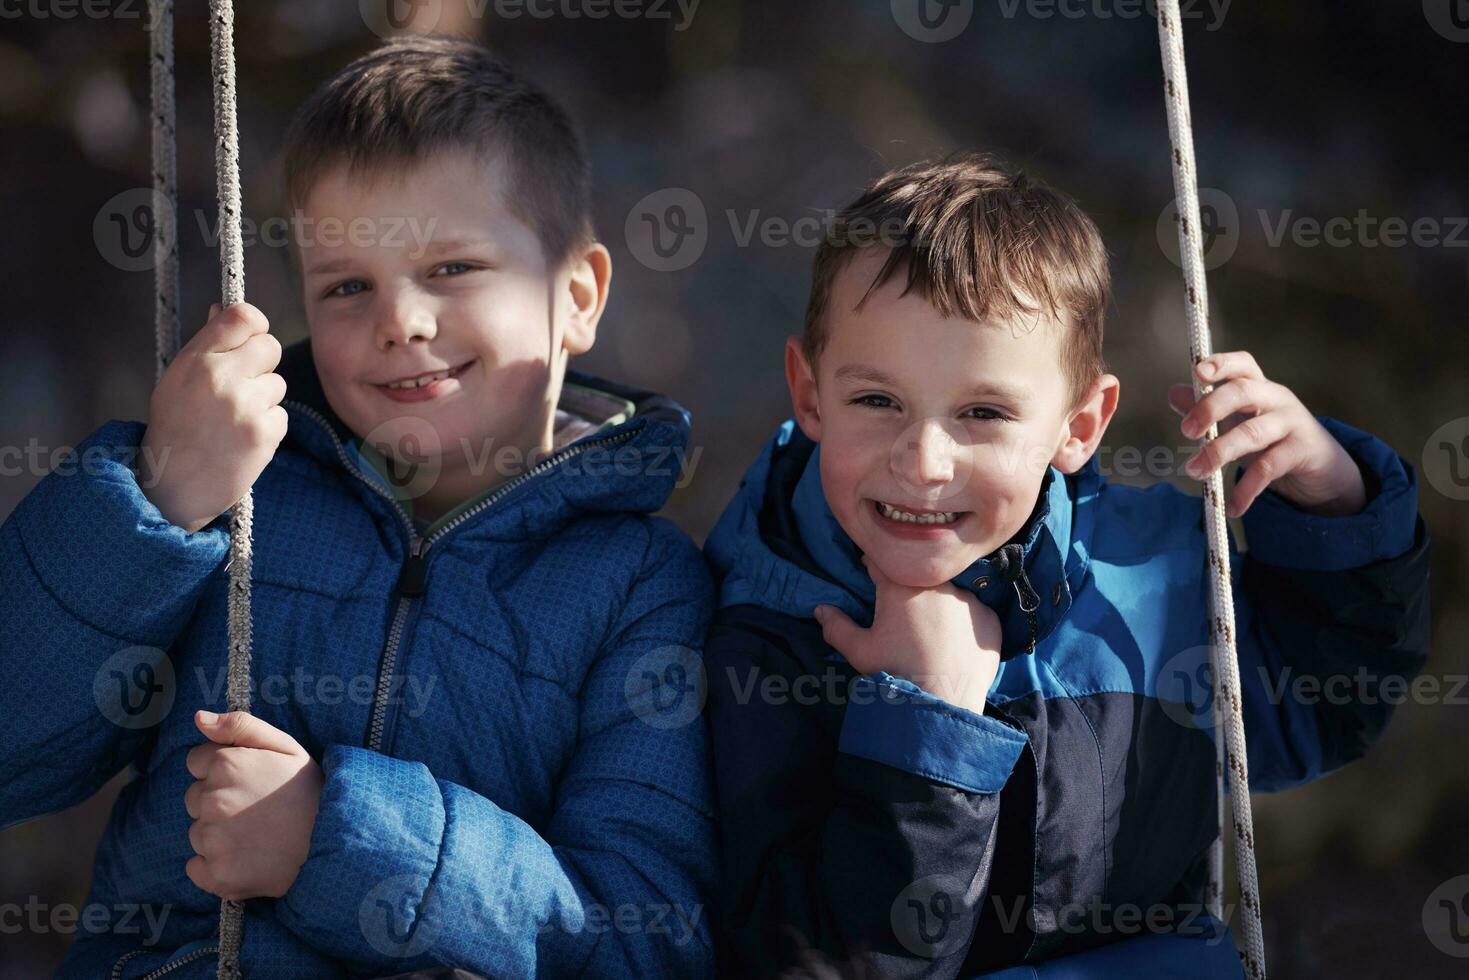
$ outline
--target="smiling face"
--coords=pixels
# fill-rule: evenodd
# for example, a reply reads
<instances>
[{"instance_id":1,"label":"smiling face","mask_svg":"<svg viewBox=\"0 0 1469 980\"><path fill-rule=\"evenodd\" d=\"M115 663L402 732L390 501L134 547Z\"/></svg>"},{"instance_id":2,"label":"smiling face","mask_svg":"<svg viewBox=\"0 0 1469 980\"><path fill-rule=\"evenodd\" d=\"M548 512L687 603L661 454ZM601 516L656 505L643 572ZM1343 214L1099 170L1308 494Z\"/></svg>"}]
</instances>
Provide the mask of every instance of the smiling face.
<instances>
[{"instance_id":1,"label":"smiling face","mask_svg":"<svg viewBox=\"0 0 1469 980\"><path fill-rule=\"evenodd\" d=\"M1075 411L1060 360L1061 323L1038 317L980 324L958 317L944 318L917 289L903 296L904 276L894 276L858 304L886 254L881 248L868 248L837 275L826 317L828 339L813 373L798 340L787 344L787 371L798 421L807 435L821 443L821 478L828 505L853 542L895 583L929 588L950 580L975 561L995 551L1024 525L1034 509L1048 464L1071 473L1089 459L1116 404L1117 379L1105 374Z\"/></svg>"},{"instance_id":2,"label":"smiling face","mask_svg":"<svg viewBox=\"0 0 1469 980\"><path fill-rule=\"evenodd\" d=\"M559 267L547 261L536 232L508 208L503 166L463 151L446 151L399 169L377 171L370 181L340 165L324 172L304 199L301 256L305 301L315 362L329 404L346 425L390 456L407 447L416 463L431 461L438 476L421 495L425 512L440 511L509 476L503 461L530 458L550 447L552 419L567 356L590 349L605 298L611 263L602 245L588 245Z\"/></svg>"}]
</instances>

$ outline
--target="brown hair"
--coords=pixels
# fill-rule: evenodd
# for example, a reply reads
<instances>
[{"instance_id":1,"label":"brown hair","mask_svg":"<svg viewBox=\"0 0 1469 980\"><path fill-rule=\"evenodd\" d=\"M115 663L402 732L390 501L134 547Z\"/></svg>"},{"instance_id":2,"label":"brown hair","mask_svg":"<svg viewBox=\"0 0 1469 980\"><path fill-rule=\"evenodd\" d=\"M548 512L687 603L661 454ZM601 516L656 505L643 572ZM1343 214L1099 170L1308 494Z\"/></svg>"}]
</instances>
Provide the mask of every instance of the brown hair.
<instances>
[{"instance_id":1,"label":"brown hair","mask_svg":"<svg viewBox=\"0 0 1469 980\"><path fill-rule=\"evenodd\" d=\"M508 178L507 206L538 235L546 260L558 264L595 238L590 217L590 174L578 133L566 113L551 98L503 64L479 43L459 38L420 36L395 38L351 62L320 86L296 112L285 136L284 176L289 207L300 209L314 182L330 167L346 161L350 172L361 173L371 167L411 164L438 150L461 148L504 159Z\"/></svg>"},{"instance_id":2,"label":"brown hair","mask_svg":"<svg viewBox=\"0 0 1469 980\"><path fill-rule=\"evenodd\" d=\"M907 273L904 294L916 288L944 317L959 315L974 321L1046 313L1063 324L1061 360L1073 409L1105 367L1102 350L1104 312L1111 296L1108 261L1097 226L1072 200L985 154L963 154L938 162L921 162L887 173L836 215L816 254L803 338L804 351L813 368L829 337L825 317L837 275L851 262L856 249L882 245L890 251L859 303L900 271Z\"/></svg>"}]
</instances>

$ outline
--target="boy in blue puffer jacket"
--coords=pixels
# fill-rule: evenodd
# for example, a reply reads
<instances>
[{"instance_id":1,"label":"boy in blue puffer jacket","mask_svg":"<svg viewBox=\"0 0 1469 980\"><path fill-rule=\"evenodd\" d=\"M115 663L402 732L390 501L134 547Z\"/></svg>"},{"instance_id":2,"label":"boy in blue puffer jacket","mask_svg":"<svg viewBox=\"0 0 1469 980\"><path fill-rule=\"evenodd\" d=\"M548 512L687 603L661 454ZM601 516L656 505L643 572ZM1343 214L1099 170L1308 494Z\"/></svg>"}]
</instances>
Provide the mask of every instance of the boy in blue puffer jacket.
<instances>
[{"instance_id":1,"label":"boy in blue puffer jacket","mask_svg":"<svg viewBox=\"0 0 1469 980\"><path fill-rule=\"evenodd\" d=\"M214 977L220 897L245 902L242 970L247 979L360 977L457 968L482 976L695 977L712 969L706 903L715 872L711 795L699 696L675 680L697 676L713 591L696 547L657 512L683 474L689 416L673 401L567 370L567 357L590 349L609 289L610 255L591 233L587 168L576 132L556 104L467 40L398 39L348 65L302 107L287 138L286 182L297 225L310 339L283 352L255 307L218 308L168 367L151 399L149 423L109 422L36 487L0 529L0 667L8 681L0 694L0 823L9 824L79 803L126 766L134 767L98 848L88 908L62 977ZM254 484L253 715L225 710L227 509Z\"/></svg>"},{"instance_id":2,"label":"boy in blue puffer jacket","mask_svg":"<svg viewBox=\"0 0 1469 980\"><path fill-rule=\"evenodd\" d=\"M1217 837L1214 736L1207 687L1210 576L1200 500L1165 484L1143 489L1108 484L1096 452L1118 403L1119 383L1102 365L1102 320L1111 287L1098 229L1070 200L985 157L964 156L887 173L838 216L816 257L804 338L788 342L785 367L796 417L778 428L705 545L720 580L720 603L704 650L725 878L720 893L721 974L742 978L787 975L1048 978L1159 977L1222 980L1243 975L1228 927L1206 913L1207 854ZM1428 651L1428 545L1413 466L1378 439L1332 418L1312 416L1289 389L1267 379L1247 352L1201 358L1198 377L1215 386L1195 405L1190 383L1168 393L1188 439L1219 422L1221 433L1185 469L1194 478L1240 461L1228 513L1242 518L1250 550L1230 556L1251 787L1273 791L1317 778L1360 756L1378 736Z\"/></svg>"}]
</instances>

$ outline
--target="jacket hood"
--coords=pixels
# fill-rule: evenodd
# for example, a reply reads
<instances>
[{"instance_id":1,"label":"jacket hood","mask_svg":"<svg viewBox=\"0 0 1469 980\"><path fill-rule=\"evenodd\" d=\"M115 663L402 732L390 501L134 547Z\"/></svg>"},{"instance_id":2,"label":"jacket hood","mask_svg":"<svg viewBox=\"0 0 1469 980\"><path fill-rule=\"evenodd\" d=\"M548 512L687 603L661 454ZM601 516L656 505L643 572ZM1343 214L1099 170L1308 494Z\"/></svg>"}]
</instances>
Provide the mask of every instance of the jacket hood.
<instances>
[{"instance_id":1,"label":"jacket hood","mask_svg":"<svg viewBox=\"0 0 1469 980\"><path fill-rule=\"evenodd\" d=\"M517 494L514 500L506 499L497 513L515 513L517 533L536 533L580 513L653 513L663 507L682 473L691 430L688 410L666 396L568 369L558 405L556 449L541 465L552 464L529 480L540 492ZM360 439L331 409L315 367L309 338L285 348L278 371L288 383L284 405L290 417L286 441L327 466L349 470L391 495L390 486L359 449ZM631 413L610 407L629 402Z\"/></svg>"},{"instance_id":2,"label":"jacket hood","mask_svg":"<svg viewBox=\"0 0 1469 980\"><path fill-rule=\"evenodd\" d=\"M704 549L720 581L719 606L752 604L799 618L810 618L816 604L836 605L864 627L871 624L876 590L861 563L861 553L827 507L819 476L819 448L790 419L783 423L744 476L737 493L710 534ZM1091 525L1090 503L1102 483L1095 456L1070 477L1051 466L1044 475L1035 508L1024 526L1006 544L976 561L950 581L974 595L998 614L1003 627L1002 660L1030 652L1055 629L1071 606L1073 591L1085 576Z\"/></svg>"}]
</instances>

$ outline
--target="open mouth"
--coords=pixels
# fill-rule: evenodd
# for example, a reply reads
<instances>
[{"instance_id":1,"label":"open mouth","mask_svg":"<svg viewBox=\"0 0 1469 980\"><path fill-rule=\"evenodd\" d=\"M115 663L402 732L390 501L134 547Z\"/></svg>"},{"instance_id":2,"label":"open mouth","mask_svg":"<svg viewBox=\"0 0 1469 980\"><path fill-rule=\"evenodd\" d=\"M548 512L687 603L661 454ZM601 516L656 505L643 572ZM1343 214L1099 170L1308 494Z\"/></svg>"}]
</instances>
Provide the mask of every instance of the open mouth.
<instances>
[{"instance_id":1,"label":"open mouth","mask_svg":"<svg viewBox=\"0 0 1469 980\"><path fill-rule=\"evenodd\" d=\"M373 387L392 400L402 402L430 400L457 387L456 380L477 361L472 359L455 367L426 372L384 383L374 384Z\"/></svg>"},{"instance_id":2,"label":"open mouth","mask_svg":"<svg viewBox=\"0 0 1469 980\"><path fill-rule=\"evenodd\" d=\"M882 521L914 528L950 528L959 523L969 512L955 511L919 510L900 508L880 500L873 500L874 510Z\"/></svg>"},{"instance_id":3,"label":"open mouth","mask_svg":"<svg viewBox=\"0 0 1469 980\"><path fill-rule=\"evenodd\" d=\"M441 381L459 374L471 364L473 360L465 362L459 366L421 374L378 385L392 390L409 390L426 386L436 381Z\"/></svg>"}]
</instances>

